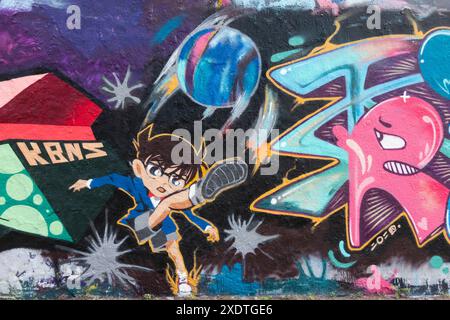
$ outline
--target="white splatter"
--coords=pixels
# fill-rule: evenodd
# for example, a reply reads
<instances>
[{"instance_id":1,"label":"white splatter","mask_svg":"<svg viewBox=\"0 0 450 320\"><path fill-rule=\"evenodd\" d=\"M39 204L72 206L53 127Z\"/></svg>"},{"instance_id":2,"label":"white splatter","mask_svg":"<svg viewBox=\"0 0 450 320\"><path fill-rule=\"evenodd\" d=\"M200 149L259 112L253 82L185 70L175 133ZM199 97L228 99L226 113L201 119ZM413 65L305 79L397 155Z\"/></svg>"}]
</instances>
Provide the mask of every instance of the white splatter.
<instances>
[{"instance_id":1,"label":"white splatter","mask_svg":"<svg viewBox=\"0 0 450 320\"><path fill-rule=\"evenodd\" d=\"M67 5L66 1L58 0L0 0L0 10L10 10L15 11L28 12L32 11L34 5L43 5L61 9L66 7Z\"/></svg>"},{"instance_id":2,"label":"white splatter","mask_svg":"<svg viewBox=\"0 0 450 320\"><path fill-rule=\"evenodd\" d=\"M383 0L346 0L339 3L340 7L344 9L353 7L375 5L379 6L382 10L398 10L409 9L413 11L418 17L422 19L427 17L435 12L448 11L450 10L450 2L447 0Z\"/></svg>"},{"instance_id":3,"label":"white splatter","mask_svg":"<svg viewBox=\"0 0 450 320\"><path fill-rule=\"evenodd\" d=\"M9 295L15 292L19 293L26 288L24 286L35 289L42 288L56 288L55 274L55 270L49 258L43 256L42 251L40 250L18 248L0 252L0 294Z\"/></svg>"},{"instance_id":4,"label":"white splatter","mask_svg":"<svg viewBox=\"0 0 450 320\"><path fill-rule=\"evenodd\" d=\"M106 101L111 102L115 102L113 109L124 109L128 98L137 104L141 103L141 99L133 95L132 92L133 91L144 86L143 84L139 83L130 87L128 83L131 75L130 67L129 65L125 76L123 82L120 81L116 73L113 74L115 81L115 85L105 77L102 78L106 85L100 89L114 96Z\"/></svg>"},{"instance_id":5,"label":"white splatter","mask_svg":"<svg viewBox=\"0 0 450 320\"><path fill-rule=\"evenodd\" d=\"M91 223L91 227L95 237L88 238L89 246L86 252L81 251L65 247L59 247L81 256L70 260L73 262L80 262L85 268L84 272L80 275L80 280L86 282L88 286L97 280L101 282L107 280L109 285L116 285L118 279L126 288L129 283L136 285L135 280L127 274L126 269L138 269L148 271L153 270L140 266L121 263L118 259L125 254L133 250L131 249L123 250L119 249L127 238L121 240L117 240L117 233L109 229L107 222L102 237Z\"/></svg>"},{"instance_id":6,"label":"white splatter","mask_svg":"<svg viewBox=\"0 0 450 320\"><path fill-rule=\"evenodd\" d=\"M255 8L258 10L269 8L293 8L307 10L313 10L316 5L314 0L233 0L235 5L247 8Z\"/></svg>"},{"instance_id":7,"label":"white splatter","mask_svg":"<svg viewBox=\"0 0 450 320\"><path fill-rule=\"evenodd\" d=\"M263 221L256 222L252 224L252 222L254 215L247 221L240 218L242 217L235 218L234 214L227 218L231 229L223 230L227 235L224 241L228 241L232 240L233 242L230 248L236 250L235 255L241 254L244 259L249 254L256 254L254 250L258 249L267 256L268 256L259 246L264 243L273 239L279 237L279 235L274 235L266 236L260 234L256 231Z\"/></svg>"},{"instance_id":8,"label":"white splatter","mask_svg":"<svg viewBox=\"0 0 450 320\"><path fill-rule=\"evenodd\" d=\"M413 265L409 263L398 257L395 257L390 259L386 262L379 265L378 267L382 275L387 275L391 274L396 270L398 270L398 275L396 276L406 282L404 283L410 286L427 286L434 285L438 284L444 280L448 281L448 275L444 274L442 271L443 268L438 269L434 269L430 266L429 262L425 262L420 265Z\"/></svg>"}]
</instances>

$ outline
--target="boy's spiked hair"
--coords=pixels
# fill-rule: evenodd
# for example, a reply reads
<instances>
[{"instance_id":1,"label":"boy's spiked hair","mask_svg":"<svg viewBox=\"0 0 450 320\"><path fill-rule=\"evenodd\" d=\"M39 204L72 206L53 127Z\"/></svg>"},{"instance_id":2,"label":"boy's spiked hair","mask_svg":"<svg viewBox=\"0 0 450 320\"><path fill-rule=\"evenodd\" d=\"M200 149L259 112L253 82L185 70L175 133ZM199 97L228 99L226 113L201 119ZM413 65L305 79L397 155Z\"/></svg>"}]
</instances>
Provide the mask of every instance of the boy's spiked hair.
<instances>
[{"instance_id":1,"label":"boy's spiked hair","mask_svg":"<svg viewBox=\"0 0 450 320\"><path fill-rule=\"evenodd\" d=\"M159 134L152 137L153 124L151 124L137 134L137 138L132 142L136 150L136 158L143 162L144 166L151 162L157 163L163 170L167 168L174 168L177 175L188 183L195 181L204 175L208 168L206 164L203 160L203 152L204 148L203 143L200 150L196 150L194 146L185 139L179 136L171 134ZM188 162L174 163L172 156L172 149L180 144L185 144L180 150L190 150L189 158L190 158Z\"/></svg>"}]
</instances>

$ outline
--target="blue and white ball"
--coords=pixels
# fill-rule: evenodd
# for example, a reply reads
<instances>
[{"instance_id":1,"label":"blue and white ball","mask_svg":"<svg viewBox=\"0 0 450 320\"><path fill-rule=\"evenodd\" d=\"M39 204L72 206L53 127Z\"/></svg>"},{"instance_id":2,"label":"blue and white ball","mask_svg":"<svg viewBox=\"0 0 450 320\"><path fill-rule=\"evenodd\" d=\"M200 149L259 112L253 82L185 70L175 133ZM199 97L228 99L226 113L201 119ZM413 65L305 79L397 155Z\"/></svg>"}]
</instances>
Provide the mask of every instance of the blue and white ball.
<instances>
[{"instance_id":1,"label":"blue and white ball","mask_svg":"<svg viewBox=\"0 0 450 320\"><path fill-rule=\"evenodd\" d=\"M181 89L195 102L206 107L231 107L241 98L249 100L258 86L261 70L261 58L255 43L246 35L235 29L226 27L206 28L191 36L182 46L177 63L177 74Z\"/></svg>"}]
</instances>

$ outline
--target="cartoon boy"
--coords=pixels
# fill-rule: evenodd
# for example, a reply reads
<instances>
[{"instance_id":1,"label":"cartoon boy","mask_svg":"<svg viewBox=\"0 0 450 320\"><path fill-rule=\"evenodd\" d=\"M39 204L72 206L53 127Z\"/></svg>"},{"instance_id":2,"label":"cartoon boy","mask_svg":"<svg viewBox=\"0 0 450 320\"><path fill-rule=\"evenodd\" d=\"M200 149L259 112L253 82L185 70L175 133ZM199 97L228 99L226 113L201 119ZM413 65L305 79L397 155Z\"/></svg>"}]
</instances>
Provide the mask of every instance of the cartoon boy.
<instances>
[{"instance_id":1,"label":"cartoon boy","mask_svg":"<svg viewBox=\"0 0 450 320\"><path fill-rule=\"evenodd\" d=\"M134 143L137 153L136 158L132 163L132 167L135 177L112 174L107 176L85 180L79 180L68 188L75 192L85 188L93 189L108 185L115 186L129 195L133 200L135 204L117 223L130 229L141 246L148 242L153 252L166 251L173 262L178 276L178 291L180 295L189 295L192 289L188 283L188 274L179 245L180 237L177 226L170 214L175 211L180 212L195 226L207 235L208 241L215 242L219 240L219 234L217 228L211 223L195 214L192 209L213 200L220 192L242 183L246 180L248 170L245 162L235 159L217 163L205 174L208 168L192 145L183 138L170 134L161 134L151 137L153 124L139 133ZM183 162L173 161L173 152L175 148L179 150L189 150L188 154L182 156ZM161 209L157 210L160 205Z\"/></svg>"}]
</instances>

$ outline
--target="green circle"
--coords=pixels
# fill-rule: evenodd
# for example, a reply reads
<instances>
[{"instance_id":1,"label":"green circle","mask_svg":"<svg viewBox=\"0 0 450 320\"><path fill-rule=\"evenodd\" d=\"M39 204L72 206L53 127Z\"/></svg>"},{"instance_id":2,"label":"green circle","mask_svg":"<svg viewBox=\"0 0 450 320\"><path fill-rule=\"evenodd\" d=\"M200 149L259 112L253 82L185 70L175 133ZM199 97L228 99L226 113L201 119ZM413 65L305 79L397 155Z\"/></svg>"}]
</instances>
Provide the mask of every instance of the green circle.
<instances>
[{"instance_id":1,"label":"green circle","mask_svg":"<svg viewBox=\"0 0 450 320\"><path fill-rule=\"evenodd\" d=\"M2 220L2 225L18 230L26 232L40 235L44 236L48 236L48 231L47 224L44 218L39 211L32 207L23 205L17 205L9 208L1 215Z\"/></svg>"},{"instance_id":2,"label":"green circle","mask_svg":"<svg viewBox=\"0 0 450 320\"><path fill-rule=\"evenodd\" d=\"M430 264L431 267L435 269L439 269L443 264L444 262L442 258L443 257L437 256L433 256L430 260L429 264Z\"/></svg>"},{"instance_id":3,"label":"green circle","mask_svg":"<svg viewBox=\"0 0 450 320\"><path fill-rule=\"evenodd\" d=\"M292 36L288 41L289 45L292 46L296 46L303 45L305 41L303 37L301 36Z\"/></svg>"},{"instance_id":4,"label":"green circle","mask_svg":"<svg viewBox=\"0 0 450 320\"><path fill-rule=\"evenodd\" d=\"M33 198L33 203L37 205L41 205L43 202L43 198L39 195L35 195Z\"/></svg>"},{"instance_id":5,"label":"green circle","mask_svg":"<svg viewBox=\"0 0 450 320\"><path fill-rule=\"evenodd\" d=\"M29 177L24 174L17 174L12 176L7 180L6 187L6 191L9 196L14 200L21 201L26 199L32 194L33 190L33 181Z\"/></svg>"},{"instance_id":6,"label":"green circle","mask_svg":"<svg viewBox=\"0 0 450 320\"><path fill-rule=\"evenodd\" d=\"M449 273L449 269L450 268L446 267L442 269L442 271L444 274L448 274Z\"/></svg>"},{"instance_id":7,"label":"green circle","mask_svg":"<svg viewBox=\"0 0 450 320\"><path fill-rule=\"evenodd\" d=\"M63 226L61 222L59 221L55 221L50 224L50 232L54 235L59 235L63 233Z\"/></svg>"},{"instance_id":8,"label":"green circle","mask_svg":"<svg viewBox=\"0 0 450 320\"><path fill-rule=\"evenodd\" d=\"M4 197L0 197L0 205L5 205L6 203L6 199Z\"/></svg>"},{"instance_id":9,"label":"green circle","mask_svg":"<svg viewBox=\"0 0 450 320\"><path fill-rule=\"evenodd\" d=\"M0 173L3 174L14 174L24 170L24 168L22 164L15 154L14 152L9 145L3 145L1 146L0 147Z\"/></svg>"}]
</instances>

